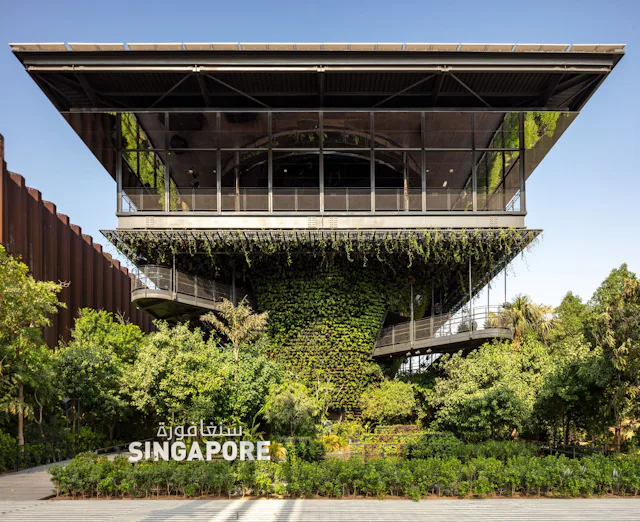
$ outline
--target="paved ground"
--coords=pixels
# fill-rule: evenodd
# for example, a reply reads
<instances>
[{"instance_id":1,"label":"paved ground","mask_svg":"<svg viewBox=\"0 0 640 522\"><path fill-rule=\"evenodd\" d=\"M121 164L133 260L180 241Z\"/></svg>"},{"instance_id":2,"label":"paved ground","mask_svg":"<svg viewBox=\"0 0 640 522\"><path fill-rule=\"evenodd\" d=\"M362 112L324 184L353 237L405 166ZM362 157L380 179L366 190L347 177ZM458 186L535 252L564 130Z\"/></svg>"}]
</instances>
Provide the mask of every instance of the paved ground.
<instances>
[{"instance_id":1,"label":"paved ground","mask_svg":"<svg viewBox=\"0 0 640 522\"><path fill-rule=\"evenodd\" d=\"M21 501L42 499L51 496L55 491L51 482L49 473L45 470L52 465L45 465L14 472L0 475L0 501Z\"/></svg>"},{"instance_id":2,"label":"paved ground","mask_svg":"<svg viewBox=\"0 0 640 522\"><path fill-rule=\"evenodd\" d=\"M39 500L48 498L55 493L54 487L50 480L50 476L46 469L56 464L48 464L15 472L7 473L0 475L0 502L7 501L18 501ZM109 459L113 459L117 453L105 454ZM63 465L67 464L70 460L68 460L57 463Z\"/></svg>"},{"instance_id":3,"label":"paved ground","mask_svg":"<svg viewBox=\"0 0 640 522\"><path fill-rule=\"evenodd\" d=\"M318 521L416 521L420 520L439 521L583 521L640 521L640 499L499 499L495 500L431 500L416 502L405 500L216 500L212 501L186 500L104 500L0 501L0 518L3 522L20 521L112 521L129 522L142 521L155 522L208 521L212 522L235 521L309 522Z\"/></svg>"}]
</instances>

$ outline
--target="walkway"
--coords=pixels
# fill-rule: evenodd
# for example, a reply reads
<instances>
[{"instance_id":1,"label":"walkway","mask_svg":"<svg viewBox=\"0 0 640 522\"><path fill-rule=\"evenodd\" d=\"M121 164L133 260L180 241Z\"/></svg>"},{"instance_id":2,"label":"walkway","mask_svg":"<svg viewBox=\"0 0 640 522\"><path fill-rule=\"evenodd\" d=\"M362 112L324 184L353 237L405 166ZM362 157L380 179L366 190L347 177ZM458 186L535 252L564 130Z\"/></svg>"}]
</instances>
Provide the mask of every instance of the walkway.
<instances>
[{"instance_id":1,"label":"walkway","mask_svg":"<svg viewBox=\"0 0 640 522\"><path fill-rule=\"evenodd\" d=\"M238 500L204 501L194 500L57 500L34 502L0 502L0 518L3 522L20 521L68 522L78 520L134 522L139 521L155 522L208 521L212 522L235 521L307 522L320 521L406 521L410 520L449 521L555 521L637 521L640 510L640 499L503 499L481 500L429 500L418 502L406 500Z\"/></svg>"},{"instance_id":2,"label":"walkway","mask_svg":"<svg viewBox=\"0 0 640 522\"><path fill-rule=\"evenodd\" d=\"M50 475L46 470L54 464L47 464L15 472L8 473L0 475L0 503L6 501L14 501L37 500L49 497L56 492L50 480ZM58 464L65 464L70 461L64 461ZM0 509L0 519L3 519Z\"/></svg>"},{"instance_id":3,"label":"walkway","mask_svg":"<svg viewBox=\"0 0 640 522\"><path fill-rule=\"evenodd\" d=\"M65 465L71 461L66 460L52 464L47 464L22 470L15 472L11 472L0 475L0 504L10 501L32 501L45 499L51 497L55 492L54 487L50 480L50 475L47 469L55 465ZM103 455L112 460L119 453L110 453ZM1 509L0 511L0 520L3 520Z\"/></svg>"},{"instance_id":4,"label":"walkway","mask_svg":"<svg viewBox=\"0 0 640 522\"><path fill-rule=\"evenodd\" d=\"M471 312L465 307L453 315L449 314L427 317L414 321L405 322L392 326L382 328L375 343L372 354L373 358L388 357L405 357L409 355L416 355L434 353L448 353L474 349L493 339L513 339L513 333L504 322L501 315L502 307L498 306L481 306L473 308Z\"/></svg>"},{"instance_id":5,"label":"walkway","mask_svg":"<svg viewBox=\"0 0 640 522\"><path fill-rule=\"evenodd\" d=\"M229 285L178 271L170 268L152 265L146 265L134 274L134 280L132 288L131 299L136 306L152 315L155 319L160 319L175 323L187 320L196 320L205 312L218 309L222 299L234 300L236 296L242 298L247 294L242 288L235 288Z\"/></svg>"}]
</instances>

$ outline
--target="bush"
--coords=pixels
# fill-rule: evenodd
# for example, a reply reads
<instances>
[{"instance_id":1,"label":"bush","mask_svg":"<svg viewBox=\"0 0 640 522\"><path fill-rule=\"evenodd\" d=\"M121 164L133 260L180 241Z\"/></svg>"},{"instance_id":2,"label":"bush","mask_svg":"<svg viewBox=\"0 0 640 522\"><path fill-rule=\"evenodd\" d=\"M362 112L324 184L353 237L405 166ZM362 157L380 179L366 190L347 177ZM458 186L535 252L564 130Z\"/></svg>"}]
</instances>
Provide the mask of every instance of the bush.
<instances>
[{"instance_id":1,"label":"bush","mask_svg":"<svg viewBox=\"0 0 640 522\"><path fill-rule=\"evenodd\" d=\"M637 495L640 490L640 457L627 455L605 456L601 455L572 459L562 456L508 456L505 461L492 457L473 457L464 462L457 458L383 459L365 462L355 457L349 460L331 459L310 463L294 456L281 463L265 461L248 461L232 463L225 461L184 461L180 462L144 461L132 465L122 456L111 461L87 452L75 457L67 466L56 466L49 470L59 495L90 497L112 496L121 497L147 497L155 495L195 496L252 494L258 496L309 497L313 496L338 497L353 495L376 496L395 495L418 499L427 495L484 497L492 495L507 496L514 494L571 497L587 495Z\"/></svg>"},{"instance_id":2,"label":"bush","mask_svg":"<svg viewBox=\"0 0 640 522\"><path fill-rule=\"evenodd\" d=\"M395 380L391 381L383 381L380 386L366 391L361 396L360 401L363 418L376 424L395 424L402 423L415 418L417 413L417 403L415 397L413 384L400 381Z\"/></svg>"},{"instance_id":3,"label":"bush","mask_svg":"<svg viewBox=\"0 0 640 522\"><path fill-rule=\"evenodd\" d=\"M0 472L6 471L15 468L17 453L17 447L18 443L16 439L9 434L2 431L0 431Z\"/></svg>"}]
</instances>

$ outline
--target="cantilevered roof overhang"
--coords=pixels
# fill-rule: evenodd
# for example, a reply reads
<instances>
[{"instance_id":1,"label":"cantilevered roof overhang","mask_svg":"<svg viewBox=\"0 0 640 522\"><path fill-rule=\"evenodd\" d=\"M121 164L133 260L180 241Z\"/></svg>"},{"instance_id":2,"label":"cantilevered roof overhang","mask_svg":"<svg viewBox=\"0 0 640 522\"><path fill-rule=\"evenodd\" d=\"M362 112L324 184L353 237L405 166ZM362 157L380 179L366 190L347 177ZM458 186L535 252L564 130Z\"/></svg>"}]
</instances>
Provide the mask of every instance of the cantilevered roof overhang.
<instances>
[{"instance_id":1,"label":"cantilevered roof overhang","mask_svg":"<svg viewBox=\"0 0 640 522\"><path fill-rule=\"evenodd\" d=\"M300 109L405 110L534 110L579 111L624 54L624 45L488 44L301 44L270 43L244 44L213 43L142 44L11 44L13 52L43 91L60 111L228 110L247 111Z\"/></svg>"}]
</instances>

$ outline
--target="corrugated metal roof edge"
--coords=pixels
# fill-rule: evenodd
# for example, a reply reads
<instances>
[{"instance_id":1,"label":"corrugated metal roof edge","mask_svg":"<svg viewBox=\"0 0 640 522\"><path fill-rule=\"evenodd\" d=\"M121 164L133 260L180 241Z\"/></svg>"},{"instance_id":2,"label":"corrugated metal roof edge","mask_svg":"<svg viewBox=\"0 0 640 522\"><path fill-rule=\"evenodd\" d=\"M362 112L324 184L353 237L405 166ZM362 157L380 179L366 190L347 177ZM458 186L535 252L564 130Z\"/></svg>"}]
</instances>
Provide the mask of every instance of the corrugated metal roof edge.
<instances>
[{"instance_id":1,"label":"corrugated metal roof edge","mask_svg":"<svg viewBox=\"0 0 640 522\"><path fill-rule=\"evenodd\" d=\"M256 51L289 51L293 50L310 51L351 51L355 52L370 51L393 52L401 51L410 52L541 52L555 53L560 52L615 53L624 53L626 44L534 44L486 43L375 43L336 43L332 42L320 43L247 43L218 42L188 43L166 43L9 43L13 52L46 51L82 51L87 52L128 50L145 51L183 51L247 50Z\"/></svg>"}]
</instances>

